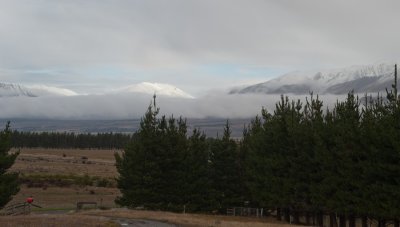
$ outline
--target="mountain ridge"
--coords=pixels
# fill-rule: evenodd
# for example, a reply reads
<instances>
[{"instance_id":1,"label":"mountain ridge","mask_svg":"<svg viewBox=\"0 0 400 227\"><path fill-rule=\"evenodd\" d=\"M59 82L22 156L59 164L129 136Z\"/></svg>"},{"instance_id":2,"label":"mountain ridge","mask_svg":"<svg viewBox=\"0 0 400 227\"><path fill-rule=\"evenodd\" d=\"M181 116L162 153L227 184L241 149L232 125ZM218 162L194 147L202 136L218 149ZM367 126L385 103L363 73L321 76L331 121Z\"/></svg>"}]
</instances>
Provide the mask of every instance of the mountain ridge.
<instances>
[{"instance_id":1,"label":"mountain ridge","mask_svg":"<svg viewBox=\"0 0 400 227\"><path fill-rule=\"evenodd\" d=\"M162 95L171 97L188 98L194 98L193 96L174 86L169 84L159 83L141 82L141 83L129 85L125 87L119 89L115 92L131 93L134 92L138 93L151 94Z\"/></svg>"},{"instance_id":2,"label":"mountain ridge","mask_svg":"<svg viewBox=\"0 0 400 227\"><path fill-rule=\"evenodd\" d=\"M394 66L389 64L382 63L382 64L373 65L353 66L345 68L321 71L297 71L288 73L262 83L252 85L242 88L229 90L229 94L247 94L251 93L276 94L295 94L299 95L306 94L313 92L320 94L333 94L337 95L341 94L345 94L352 90L356 93L374 93L384 91L386 87L390 87L393 80Z\"/></svg>"},{"instance_id":3,"label":"mountain ridge","mask_svg":"<svg viewBox=\"0 0 400 227\"><path fill-rule=\"evenodd\" d=\"M0 83L0 97L12 97L21 96L34 97L38 97L30 91L24 87L20 85L16 84Z\"/></svg>"},{"instance_id":4,"label":"mountain ridge","mask_svg":"<svg viewBox=\"0 0 400 227\"><path fill-rule=\"evenodd\" d=\"M84 95L68 89L44 85L24 85L8 83L0 83L0 97L28 97L55 96L71 96ZM170 97L177 98L187 98L191 99L195 97L180 89L175 86L169 84L157 83L143 82L136 84L132 84L121 88L115 89L110 92L104 92L99 95L121 94L128 93L153 94Z\"/></svg>"}]
</instances>

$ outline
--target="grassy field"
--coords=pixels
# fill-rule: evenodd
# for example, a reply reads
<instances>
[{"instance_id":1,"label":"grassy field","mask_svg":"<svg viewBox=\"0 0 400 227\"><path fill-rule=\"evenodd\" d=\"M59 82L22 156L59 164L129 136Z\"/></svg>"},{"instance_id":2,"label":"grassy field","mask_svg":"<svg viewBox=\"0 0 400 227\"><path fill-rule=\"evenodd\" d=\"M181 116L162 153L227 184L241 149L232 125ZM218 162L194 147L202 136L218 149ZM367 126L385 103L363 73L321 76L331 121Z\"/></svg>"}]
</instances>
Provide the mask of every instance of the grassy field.
<instances>
[{"instance_id":1,"label":"grassy field","mask_svg":"<svg viewBox=\"0 0 400 227\"><path fill-rule=\"evenodd\" d=\"M86 174L90 176L96 176L112 178L118 175L115 166L114 153L121 151L111 150L94 150L72 149L29 149L23 148L15 164L13 165L12 170L25 174L46 174L53 175L57 174L72 175L82 175Z\"/></svg>"},{"instance_id":2,"label":"grassy field","mask_svg":"<svg viewBox=\"0 0 400 227\"><path fill-rule=\"evenodd\" d=\"M27 197L32 196L34 199L34 203L43 207L42 211L43 210L62 209L76 209L76 203L80 201L84 201L97 202L99 207L114 207L116 206L114 202L115 198L120 194L119 190L116 188L92 187L94 186L82 187L75 186L69 187L49 187L44 190L43 188L30 188L23 186L20 191L13 199L9 204L13 204L21 202L24 202Z\"/></svg>"},{"instance_id":3,"label":"grassy field","mask_svg":"<svg viewBox=\"0 0 400 227\"><path fill-rule=\"evenodd\" d=\"M20 191L9 204L22 202L29 196L33 196L36 203L44 207L44 209L75 209L77 201L90 201L97 202L99 206L110 207L115 207L114 199L120 194L119 190L115 187L115 182L114 178L118 175L115 166L114 153L119 151L107 150L85 150L63 149L20 149L21 152L11 170L20 172L23 179L33 179L32 181L39 179L43 182L32 184L23 184ZM81 181L85 180L85 176L89 176L90 178L97 177L104 179L114 183L114 187L98 187L95 185L84 185L88 182L77 182L81 184L74 182L67 185L58 186L59 181L53 183L54 178L59 178L59 180L70 180L70 178Z\"/></svg>"},{"instance_id":4,"label":"grassy field","mask_svg":"<svg viewBox=\"0 0 400 227\"><path fill-rule=\"evenodd\" d=\"M40 184L23 183L20 191L9 204L24 202L27 197L33 196L35 204L41 205L43 209L36 208L32 211L43 211L50 215L36 214L16 217L0 217L0 226L117 226L105 217L115 217L154 220L176 224L180 226L231 226L235 227L248 226L265 226L269 227L290 226L284 223L275 221L272 217L264 219L194 214L181 214L166 212L129 210L121 208L116 208L115 199L120 193L115 184L104 187L97 186L90 180L96 178L113 181L118 174L115 167L114 152L121 151L105 150L80 150L58 149L21 149L20 155L11 170L20 172L23 179L40 180ZM56 210L74 210L78 201L97 202L98 206L104 208L114 208L110 210L93 210L67 214L51 214ZM71 183L59 186L59 181L53 181L56 177ZM82 184L82 179L87 179L86 183ZM93 185L84 185L88 183Z\"/></svg>"}]
</instances>

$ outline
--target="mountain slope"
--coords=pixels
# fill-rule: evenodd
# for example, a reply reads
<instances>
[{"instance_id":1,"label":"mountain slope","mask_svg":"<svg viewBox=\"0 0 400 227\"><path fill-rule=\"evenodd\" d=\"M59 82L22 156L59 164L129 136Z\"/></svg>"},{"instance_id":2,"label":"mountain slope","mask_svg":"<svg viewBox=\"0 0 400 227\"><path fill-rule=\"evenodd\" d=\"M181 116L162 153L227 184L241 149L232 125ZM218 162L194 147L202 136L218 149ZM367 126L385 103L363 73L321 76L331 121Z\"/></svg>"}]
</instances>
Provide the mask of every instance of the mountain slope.
<instances>
[{"instance_id":1,"label":"mountain slope","mask_svg":"<svg viewBox=\"0 0 400 227\"><path fill-rule=\"evenodd\" d=\"M25 86L21 85L15 84L0 83L0 97L14 97L21 96L30 97L51 96L68 96L79 95L73 91L67 89L42 85Z\"/></svg>"},{"instance_id":2,"label":"mountain slope","mask_svg":"<svg viewBox=\"0 0 400 227\"><path fill-rule=\"evenodd\" d=\"M115 92L122 93L129 93L133 92L134 93L155 94L163 96L175 97L184 98L194 98L191 95L172 85L168 84L156 83L142 82L142 83L130 85L126 87L120 89Z\"/></svg>"},{"instance_id":3,"label":"mountain slope","mask_svg":"<svg viewBox=\"0 0 400 227\"><path fill-rule=\"evenodd\" d=\"M352 90L356 93L372 93L384 91L387 86L389 88L393 80L394 65L380 64L378 65L355 66L339 69L316 72L309 71L307 72L295 72L289 73L263 83L253 85L240 89L234 89L230 91L230 94L262 93L269 94L284 94L288 93L295 94L307 94L311 91L320 94L345 94Z\"/></svg>"},{"instance_id":4,"label":"mountain slope","mask_svg":"<svg viewBox=\"0 0 400 227\"><path fill-rule=\"evenodd\" d=\"M37 96L24 87L19 85L13 84L0 83L0 97L5 97L24 96L31 97L35 97Z\"/></svg>"},{"instance_id":5,"label":"mountain slope","mask_svg":"<svg viewBox=\"0 0 400 227\"><path fill-rule=\"evenodd\" d=\"M21 96L30 97L53 96L75 96L79 94L71 90L63 88L49 86L43 85L33 85L27 86L15 84L0 83L0 97L14 97ZM119 89L114 90L111 94L135 93L157 95L178 98L194 98L194 97L178 88L172 85L168 84L156 83L142 82L142 83L130 85ZM111 93L102 93L99 95L107 95Z\"/></svg>"}]
</instances>

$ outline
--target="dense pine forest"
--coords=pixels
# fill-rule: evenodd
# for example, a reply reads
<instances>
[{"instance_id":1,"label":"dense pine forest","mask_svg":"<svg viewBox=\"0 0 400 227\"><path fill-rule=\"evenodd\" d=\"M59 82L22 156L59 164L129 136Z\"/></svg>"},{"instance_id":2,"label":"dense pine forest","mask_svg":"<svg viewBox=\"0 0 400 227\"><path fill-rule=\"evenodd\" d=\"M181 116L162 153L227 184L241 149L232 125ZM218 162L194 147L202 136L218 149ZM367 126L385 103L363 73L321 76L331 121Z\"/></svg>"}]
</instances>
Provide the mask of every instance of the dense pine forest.
<instances>
[{"instance_id":1,"label":"dense pine forest","mask_svg":"<svg viewBox=\"0 0 400 227\"><path fill-rule=\"evenodd\" d=\"M375 99L366 96L361 100L351 92L344 101L338 101L332 109L324 108L323 102L311 94L304 103L282 96L272 114L263 108L260 116L255 117L249 125L245 127L242 140L238 142L230 137L229 121L226 125L222 136L214 139L208 139L198 129L188 134L185 120L163 117L158 117L158 110L154 105L149 107L138 130L122 155L116 154L117 168L119 172L118 185L123 195L116 200L121 205L131 207L143 207L148 209L180 211L185 207L186 211L197 212L217 211L224 213L228 207L243 206L243 201L250 201L250 206L266 208L288 221L292 216L292 222L300 224L300 217L304 217L304 224L316 224L323 227L323 215L329 215L331 226L354 226L358 217L366 227L368 219L375 220L381 227L392 221L398 227L400 214L398 203L400 199L400 129L400 106L396 89L394 94L388 93L388 99L379 96Z\"/></svg>"}]
</instances>

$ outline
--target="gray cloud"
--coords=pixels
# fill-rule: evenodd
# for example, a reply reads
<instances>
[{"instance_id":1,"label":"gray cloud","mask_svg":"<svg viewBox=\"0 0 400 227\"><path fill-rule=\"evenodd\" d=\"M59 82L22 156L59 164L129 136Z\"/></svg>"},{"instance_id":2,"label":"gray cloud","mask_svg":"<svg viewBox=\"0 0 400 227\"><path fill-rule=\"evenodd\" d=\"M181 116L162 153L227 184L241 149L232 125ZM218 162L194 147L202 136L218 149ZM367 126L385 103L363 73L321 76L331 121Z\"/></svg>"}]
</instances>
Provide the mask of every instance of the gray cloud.
<instances>
[{"instance_id":1,"label":"gray cloud","mask_svg":"<svg viewBox=\"0 0 400 227\"><path fill-rule=\"evenodd\" d=\"M396 27L400 17L394 9L400 6L399 1L337 1L333 2L311 1L189 1L174 1L14 1L2 1L0 23L2 34L0 58L3 66L24 66L53 67L58 65L76 67L80 66L110 64L143 67L165 66L169 67L208 62L227 62L258 64L279 64L300 65L314 61L321 63L332 61L332 63L347 64L386 57L399 52L400 46L396 45L400 35Z\"/></svg>"},{"instance_id":2,"label":"gray cloud","mask_svg":"<svg viewBox=\"0 0 400 227\"><path fill-rule=\"evenodd\" d=\"M370 63L386 60L398 60L400 51L398 25L400 14L396 11L400 6L400 2L395 0L377 1L360 0L346 1L342 0L329 2L317 0L294 1L290 0L252 1L211 0L197 1L176 0L136 1L78 1L74 0L54 1L49 0L29 1L3 0L0 9L0 67L4 70L18 70L11 76L4 72L0 76L4 80L20 82L28 81L53 83L59 85L85 83L106 83L110 81L100 76L97 80L87 76L87 70L110 66L127 71L129 75L126 79L115 74L115 80L119 80L140 82L151 76L153 82L171 83L183 88L192 87L191 81L179 79L193 77L193 82L209 75L199 73L191 73L196 66L212 64L257 65L268 67L304 68L317 67L334 67ZM46 74L32 74L25 71L32 70L48 70L63 73ZM214 82L210 81L209 86L213 86ZM222 79L229 80L229 76Z\"/></svg>"},{"instance_id":3,"label":"gray cloud","mask_svg":"<svg viewBox=\"0 0 400 227\"><path fill-rule=\"evenodd\" d=\"M50 96L33 98L27 97L4 97L0 99L0 119L30 118L43 119L101 119L105 120L128 119L137 119L143 116L152 99L152 95L136 94L120 94L116 95L94 95L84 96L54 97ZM229 95L218 93L214 93L197 99L191 99L171 98L160 96L157 100L157 104L161 111L161 114L178 116L182 116L188 118L204 118L208 117L219 118L247 118L254 117L261 112L261 108L264 107L270 112L274 110L276 102L280 100L280 95ZM338 99L343 99L343 96L325 95L320 98L325 101L326 106L332 105ZM305 96L290 96L290 98L295 100L300 99L304 102Z\"/></svg>"}]
</instances>

